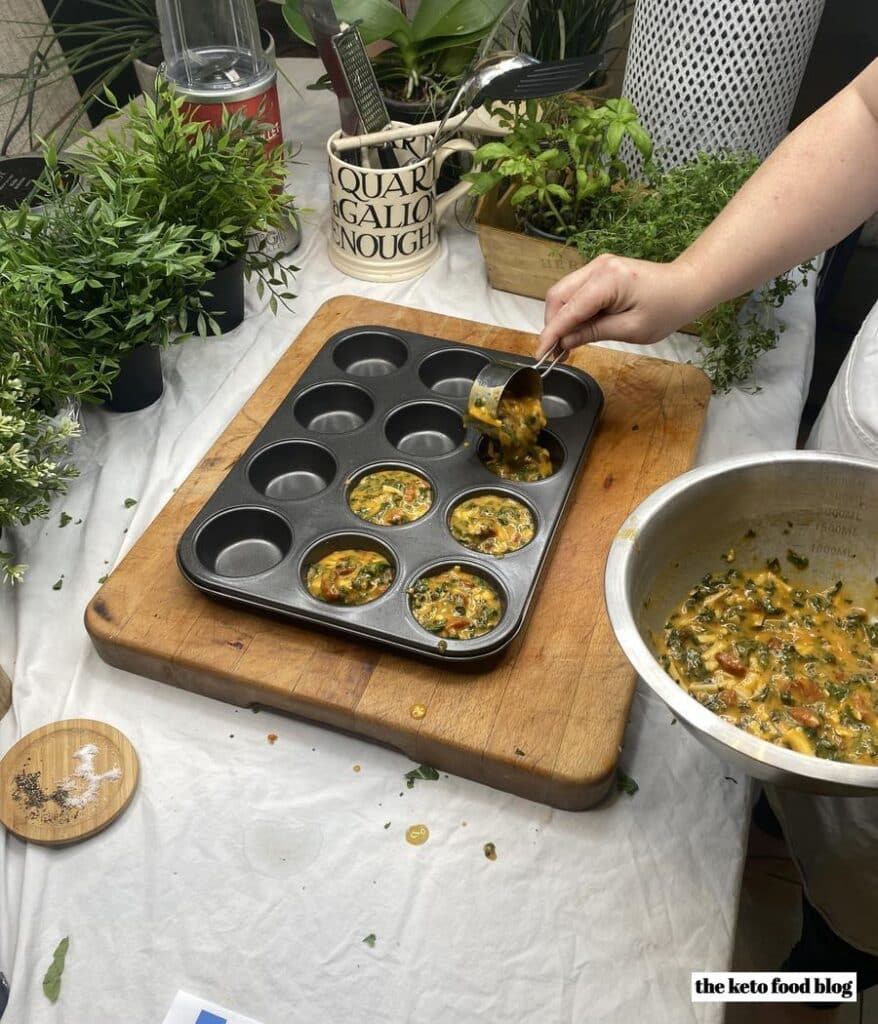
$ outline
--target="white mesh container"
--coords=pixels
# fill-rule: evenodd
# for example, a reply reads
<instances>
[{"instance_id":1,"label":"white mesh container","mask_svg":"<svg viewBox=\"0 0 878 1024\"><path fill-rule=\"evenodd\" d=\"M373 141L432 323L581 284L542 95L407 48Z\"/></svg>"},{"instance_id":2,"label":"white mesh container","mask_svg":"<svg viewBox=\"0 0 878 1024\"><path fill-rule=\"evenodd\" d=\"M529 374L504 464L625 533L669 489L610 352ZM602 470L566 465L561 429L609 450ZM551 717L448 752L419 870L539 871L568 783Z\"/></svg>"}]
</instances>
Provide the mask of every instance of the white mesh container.
<instances>
[{"instance_id":1,"label":"white mesh container","mask_svg":"<svg viewBox=\"0 0 878 1024\"><path fill-rule=\"evenodd\" d=\"M622 93L633 102L664 166L672 167L691 159L700 151L747 150L765 158L784 137L824 6L824 0L637 0Z\"/></svg>"}]
</instances>

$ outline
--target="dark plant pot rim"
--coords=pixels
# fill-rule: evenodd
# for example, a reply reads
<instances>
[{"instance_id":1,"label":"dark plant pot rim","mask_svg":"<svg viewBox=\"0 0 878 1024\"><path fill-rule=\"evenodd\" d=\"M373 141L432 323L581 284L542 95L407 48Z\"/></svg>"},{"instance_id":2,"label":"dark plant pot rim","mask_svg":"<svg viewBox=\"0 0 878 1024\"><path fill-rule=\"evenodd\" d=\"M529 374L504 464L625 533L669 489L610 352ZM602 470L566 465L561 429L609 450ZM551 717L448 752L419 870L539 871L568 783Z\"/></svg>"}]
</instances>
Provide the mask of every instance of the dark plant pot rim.
<instances>
[{"instance_id":1,"label":"dark plant pot rim","mask_svg":"<svg viewBox=\"0 0 878 1024\"><path fill-rule=\"evenodd\" d=\"M566 245L570 243L570 235L565 236L550 232L540 228L527 218L522 218L521 224L526 235L553 242L557 242Z\"/></svg>"}]
</instances>

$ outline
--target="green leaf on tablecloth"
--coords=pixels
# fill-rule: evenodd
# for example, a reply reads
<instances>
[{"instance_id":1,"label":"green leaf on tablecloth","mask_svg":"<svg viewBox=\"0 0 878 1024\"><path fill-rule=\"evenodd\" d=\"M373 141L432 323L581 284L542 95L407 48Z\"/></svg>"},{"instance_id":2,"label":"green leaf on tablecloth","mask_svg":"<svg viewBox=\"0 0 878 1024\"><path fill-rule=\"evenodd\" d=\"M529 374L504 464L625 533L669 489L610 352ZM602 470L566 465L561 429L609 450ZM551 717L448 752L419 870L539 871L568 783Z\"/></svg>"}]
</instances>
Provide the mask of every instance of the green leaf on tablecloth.
<instances>
[{"instance_id":1,"label":"green leaf on tablecloth","mask_svg":"<svg viewBox=\"0 0 878 1024\"><path fill-rule=\"evenodd\" d=\"M412 789L416 780L426 780L433 781L438 780L439 774L436 769L426 764L422 764L417 768L405 773L407 788Z\"/></svg>"},{"instance_id":2,"label":"green leaf on tablecloth","mask_svg":"<svg viewBox=\"0 0 878 1024\"><path fill-rule=\"evenodd\" d=\"M376 941L376 936L374 933L370 933L370 934L363 938L362 942L367 945L371 948L374 948Z\"/></svg>"},{"instance_id":3,"label":"green leaf on tablecloth","mask_svg":"<svg viewBox=\"0 0 878 1024\"><path fill-rule=\"evenodd\" d=\"M54 591L58 591L62 589L64 577L62 576L53 584L52 588Z\"/></svg>"},{"instance_id":4,"label":"green leaf on tablecloth","mask_svg":"<svg viewBox=\"0 0 878 1024\"><path fill-rule=\"evenodd\" d=\"M392 822L388 821L383 826L385 830L389 829L391 825L391 823Z\"/></svg>"},{"instance_id":5,"label":"green leaf on tablecloth","mask_svg":"<svg viewBox=\"0 0 878 1024\"><path fill-rule=\"evenodd\" d=\"M65 512L61 512L59 524L59 528L64 528L71 522L73 517Z\"/></svg>"},{"instance_id":6,"label":"green leaf on tablecloth","mask_svg":"<svg viewBox=\"0 0 878 1024\"><path fill-rule=\"evenodd\" d=\"M639 789L639 785L633 778L620 769L617 769L617 786L618 790L632 797Z\"/></svg>"},{"instance_id":7,"label":"green leaf on tablecloth","mask_svg":"<svg viewBox=\"0 0 878 1024\"><path fill-rule=\"evenodd\" d=\"M124 500L124 508L129 509L137 504L137 499L129 497Z\"/></svg>"},{"instance_id":8,"label":"green leaf on tablecloth","mask_svg":"<svg viewBox=\"0 0 878 1024\"><path fill-rule=\"evenodd\" d=\"M44 994L53 1004L57 1001L60 993L61 981L65 966L65 960L69 945L69 937L66 937L59 942L54 952L52 962L47 970L42 983Z\"/></svg>"}]
</instances>

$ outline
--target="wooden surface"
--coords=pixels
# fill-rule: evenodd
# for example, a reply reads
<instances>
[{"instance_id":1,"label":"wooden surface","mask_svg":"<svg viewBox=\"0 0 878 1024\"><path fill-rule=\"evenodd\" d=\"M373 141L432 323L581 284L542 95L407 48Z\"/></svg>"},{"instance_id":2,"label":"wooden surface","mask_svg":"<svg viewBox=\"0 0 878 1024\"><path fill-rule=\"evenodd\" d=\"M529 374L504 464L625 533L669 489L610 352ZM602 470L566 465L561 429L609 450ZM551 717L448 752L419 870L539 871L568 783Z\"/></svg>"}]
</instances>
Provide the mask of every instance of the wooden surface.
<instances>
[{"instance_id":1,"label":"wooden surface","mask_svg":"<svg viewBox=\"0 0 878 1024\"><path fill-rule=\"evenodd\" d=\"M239 705L262 704L351 731L398 748L412 759L562 808L583 809L597 802L612 784L635 679L614 639L603 603L603 570L608 547L621 522L644 496L692 464L711 391L707 377L691 366L592 348L578 350L572 363L595 376L605 395L605 415L546 571L529 625L496 666L480 673L462 673L212 601L185 582L176 567L175 550L179 536L302 373L325 340L336 331L355 325L378 324L530 355L534 336L355 297L337 297L324 305L90 603L85 622L100 655L113 665ZM423 719L410 714L416 703L427 706Z\"/></svg>"},{"instance_id":2,"label":"wooden surface","mask_svg":"<svg viewBox=\"0 0 878 1024\"><path fill-rule=\"evenodd\" d=\"M87 838L106 828L127 806L136 788L138 773L137 756L129 740L113 726L93 720L76 719L51 723L28 734L15 744L0 763L0 822L11 832L23 839L45 845L62 845ZM88 763L96 774L118 771L118 778L103 779L89 797L88 779L74 774ZM90 746L97 748L90 761L81 755Z\"/></svg>"},{"instance_id":3,"label":"wooden surface","mask_svg":"<svg viewBox=\"0 0 878 1024\"><path fill-rule=\"evenodd\" d=\"M518 226L513 210L507 199L495 190L480 198L476 210L477 232L489 282L496 289L541 299L554 284L568 273L581 267L584 262L576 247L525 235Z\"/></svg>"}]
</instances>

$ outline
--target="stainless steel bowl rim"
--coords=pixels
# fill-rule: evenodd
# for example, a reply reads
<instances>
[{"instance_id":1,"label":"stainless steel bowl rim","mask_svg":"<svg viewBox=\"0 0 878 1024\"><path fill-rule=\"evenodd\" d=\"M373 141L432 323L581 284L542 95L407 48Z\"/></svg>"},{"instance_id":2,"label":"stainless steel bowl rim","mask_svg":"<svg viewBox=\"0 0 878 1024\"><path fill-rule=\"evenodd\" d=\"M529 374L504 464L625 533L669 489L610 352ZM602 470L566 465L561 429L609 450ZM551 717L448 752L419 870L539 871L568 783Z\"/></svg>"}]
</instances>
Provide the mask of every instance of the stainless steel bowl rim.
<instances>
[{"instance_id":1,"label":"stainless steel bowl rim","mask_svg":"<svg viewBox=\"0 0 878 1024\"><path fill-rule=\"evenodd\" d=\"M649 495L625 520L610 546L605 571L605 601L611 624L620 646L639 675L684 723L744 756L804 779L815 779L844 786L878 790L878 767L830 761L790 750L761 739L727 722L689 696L663 669L641 636L625 593L625 582L642 527L660 510L673 503L675 498L695 483L722 476L735 470L775 463L792 462L855 467L878 473L878 462L830 452L810 451L777 451L729 458L684 473Z\"/></svg>"}]
</instances>

